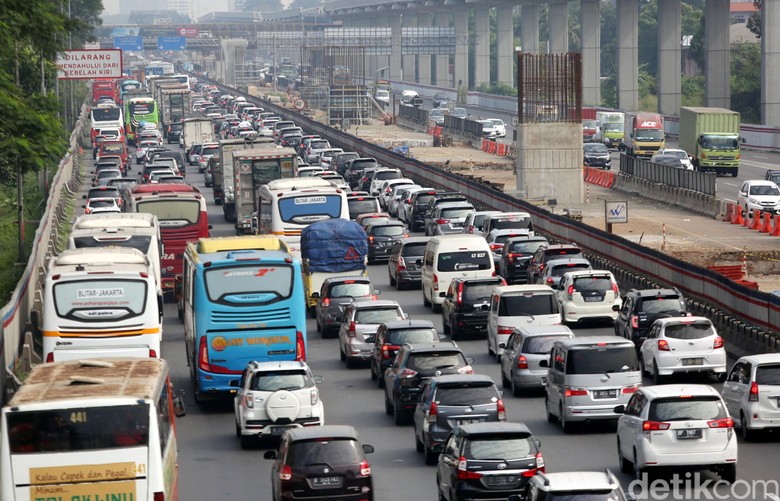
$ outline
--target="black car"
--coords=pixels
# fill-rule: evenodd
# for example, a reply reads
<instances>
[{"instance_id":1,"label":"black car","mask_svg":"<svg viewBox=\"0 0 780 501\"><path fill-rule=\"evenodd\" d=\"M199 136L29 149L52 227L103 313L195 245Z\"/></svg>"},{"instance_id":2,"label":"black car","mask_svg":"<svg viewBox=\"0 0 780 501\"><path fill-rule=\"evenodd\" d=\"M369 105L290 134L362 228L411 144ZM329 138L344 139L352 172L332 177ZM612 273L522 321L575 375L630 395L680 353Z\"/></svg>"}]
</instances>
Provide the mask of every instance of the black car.
<instances>
[{"instance_id":1,"label":"black car","mask_svg":"<svg viewBox=\"0 0 780 501\"><path fill-rule=\"evenodd\" d=\"M439 190L432 189L430 190L423 190L413 193L410 201L411 209L408 213L408 217L406 222L411 231L419 231L423 229L424 225L424 212L425 214L429 202L433 199L436 194L440 192Z\"/></svg>"},{"instance_id":2,"label":"black car","mask_svg":"<svg viewBox=\"0 0 780 501\"><path fill-rule=\"evenodd\" d=\"M184 155L181 151L173 150L166 150L158 153L154 156L152 161L159 159L166 158L171 158L175 160L179 171L180 175L184 177L186 173L185 168L186 163Z\"/></svg>"},{"instance_id":3,"label":"black car","mask_svg":"<svg viewBox=\"0 0 780 501\"><path fill-rule=\"evenodd\" d=\"M531 284L535 284L542 273L548 261L559 259L576 258L580 258L584 257L580 248L575 244L555 244L538 247L530 262L527 267L527 283Z\"/></svg>"},{"instance_id":4,"label":"black car","mask_svg":"<svg viewBox=\"0 0 780 501\"><path fill-rule=\"evenodd\" d=\"M385 397L385 410L388 415L393 415L395 424L400 425L406 423L412 415L419 398L422 384L430 377L449 374L469 374L473 373L471 358L467 358L460 348L454 342L436 342L419 344L403 344L392 364L384 373Z\"/></svg>"},{"instance_id":5,"label":"black car","mask_svg":"<svg viewBox=\"0 0 780 501\"><path fill-rule=\"evenodd\" d=\"M395 242L389 254L388 267L388 272L390 285L395 287L399 290L414 285L420 285L422 274L421 266L417 265L417 260L423 258L427 243L431 237L408 237Z\"/></svg>"},{"instance_id":6,"label":"black car","mask_svg":"<svg viewBox=\"0 0 780 501\"><path fill-rule=\"evenodd\" d=\"M183 128L183 124L180 122L176 122L169 125L167 131L166 136L168 144L174 143L178 143L180 139L182 132Z\"/></svg>"},{"instance_id":7,"label":"black car","mask_svg":"<svg viewBox=\"0 0 780 501\"><path fill-rule=\"evenodd\" d=\"M384 387L384 380L383 375L386 369L391 366L399 350L404 344L431 343L439 341L442 337L437 332L432 322L428 320L418 320L406 319L381 323L375 337L370 362L370 371L371 379L376 381L380 388Z\"/></svg>"},{"instance_id":8,"label":"black car","mask_svg":"<svg viewBox=\"0 0 780 501\"><path fill-rule=\"evenodd\" d=\"M336 425L324 425L315 427L295 428L286 431L282 437L278 451L272 450L264 452L264 458L274 460L271 472L273 499L278 501L294 499L336 499L348 501L374 500L371 467L364 456L375 451L371 445L360 443L357 431L352 426Z\"/></svg>"},{"instance_id":9,"label":"black car","mask_svg":"<svg viewBox=\"0 0 780 501\"><path fill-rule=\"evenodd\" d=\"M377 295L379 291L374 289L369 278L361 276L341 276L325 278L320 290L316 295L317 301L315 308L316 316L316 329L324 339L331 333L337 332L341 326L341 317L345 308L353 299L366 298Z\"/></svg>"},{"instance_id":10,"label":"black car","mask_svg":"<svg viewBox=\"0 0 780 501\"><path fill-rule=\"evenodd\" d=\"M611 167L611 155L607 147L602 143L588 143L583 145L584 165L592 167L598 167L609 170Z\"/></svg>"},{"instance_id":11,"label":"black car","mask_svg":"<svg viewBox=\"0 0 780 501\"><path fill-rule=\"evenodd\" d=\"M400 222L391 222L383 224L373 224L366 227L366 233L368 237L368 252L367 257L369 265L378 261L389 261L389 252L396 242L408 236L407 228Z\"/></svg>"},{"instance_id":12,"label":"black car","mask_svg":"<svg viewBox=\"0 0 780 501\"><path fill-rule=\"evenodd\" d=\"M642 346L653 323L660 318L691 316L683 295L678 289L631 289L622 299L622 306L614 323L615 334L633 341L638 349Z\"/></svg>"},{"instance_id":13,"label":"black car","mask_svg":"<svg viewBox=\"0 0 780 501\"><path fill-rule=\"evenodd\" d=\"M426 205L424 213L421 214L420 225L420 229L425 229L428 225L429 221L434 218L436 212L435 209L440 205L445 203L462 202L468 202L467 198L461 192L439 192L429 199ZM415 224L418 221L417 216L418 212L415 207L414 212Z\"/></svg>"},{"instance_id":14,"label":"black car","mask_svg":"<svg viewBox=\"0 0 780 501\"><path fill-rule=\"evenodd\" d=\"M360 182L363 177L366 168L379 168L379 163L373 158L367 157L369 158L356 158L348 161L345 165L345 173L344 175L345 179L352 189L358 189Z\"/></svg>"},{"instance_id":15,"label":"black car","mask_svg":"<svg viewBox=\"0 0 780 501\"><path fill-rule=\"evenodd\" d=\"M442 321L444 333L450 335L453 340L467 334L480 333L486 332L487 327L490 299L493 288L507 284L500 276L493 278L454 278L451 282L442 305Z\"/></svg>"},{"instance_id":16,"label":"black car","mask_svg":"<svg viewBox=\"0 0 780 501\"><path fill-rule=\"evenodd\" d=\"M505 242L498 265L498 273L506 280L508 284L520 284L527 283L527 269L532 257L538 248L549 243L546 238L539 236L522 236L510 238Z\"/></svg>"},{"instance_id":17,"label":"black car","mask_svg":"<svg viewBox=\"0 0 780 501\"><path fill-rule=\"evenodd\" d=\"M506 422L485 422L457 426L448 437L438 461L436 477L439 500L453 501L486 499L503 500L514 494L522 493L533 476L544 471L544 461L540 449L540 442L533 437L532 433L525 424Z\"/></svg>"},{"instance_id":18,"label":"black car","mask_svg":"<svg viewBox=\"0 0 780 501\"><path fill-rule=\"evenodd\" d=\"M359 154L356 152L344 152L336 154L333 158L332 165L333 169L340 175L346 179L345 174L347 169L347 165L350 160L359 158Z\"/></svg>"}]
</instances>

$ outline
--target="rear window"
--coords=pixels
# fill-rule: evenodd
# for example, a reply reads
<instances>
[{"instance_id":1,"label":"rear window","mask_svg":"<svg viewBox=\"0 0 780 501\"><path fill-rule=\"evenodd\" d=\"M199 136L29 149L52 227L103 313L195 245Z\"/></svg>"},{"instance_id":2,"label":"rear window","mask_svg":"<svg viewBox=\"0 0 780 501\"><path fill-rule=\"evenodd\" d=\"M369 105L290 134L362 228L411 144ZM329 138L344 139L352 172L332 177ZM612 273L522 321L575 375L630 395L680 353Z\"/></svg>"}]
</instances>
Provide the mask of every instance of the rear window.
<instances>
[{"instance_id":1,"label":"rear window","mask_svg":"<svg viewBox=\"0 0 780 501\"><path fill-rule=\"evenodd\" d=\"M509 252L517 254L522 254L533 255L539 247L548 243L545 241L518 241L513 243L512 242Z\"/></svg>"},{"instance_id":2,"label":"rear window","mask_svg":"<svg viewBox=\"0 0 780 501\"><path fill-rule=\"evenodd\" d=\"M707 322L698 322L694 323L668 324L664 330L664 336L669 338L686 340L701 339L715 335L714 329L711 323Z\"/></svg>"},{"instance_id":3,"label":"rear window","mask_svg":"<svg viewBox=\"0 0 780 501\"><path fill-rule=\"evenodd\" d=\"M728 415L722 401L716 397L702 396L700 397L681 397L657 399L651 402L649 410L649 420L657 421L700 420L712 420L726 418Z\"/></svg>"},{"instance_id":4,"label":"rear window","mask_svg":"<svg viewBox=\"0 0 780 501\"><path fill-rule=\"evenodd\" d=\"M775 365L761 365L756 368L756 383L759 385L780 385L780 363Z\"/></svg>"},{"instance_id":5,"label":"rear window","mask_svg":"<svg viewBox=\"0 0 780 501\"><path fill-rule=\"evenodd\" d=\"M303 371L299 370L279 370L275 371L264 371L255 373L250 386L253 391L272 391L285 390L292 391L315 385L310 377Z\"/></svg>"},{"instance_id":6,"label":"rear window","mask_svg":"<svg viewBox=\"0 0 780 501\"><path fill-rule=\"evenodd\" d=\"M401 175L399 172L395 171L390 171L388 172L377 172L374 176L374 180L375 180L401 179Z\"/></svg>"},{"instance_id":7,"label":"rear window","mask_svg":"<svg viewBox=\"0 0 780 501\"><path fill-rule=\"evenodd\" d=\"M329 148L329 143L326 141L313 141L310 143L310 147L312 150L317 149Z\"/></svg>"},{"instance_id":8,"label":"rear window","mask_svg":"<svg viewBox=\"0 0 780 501\"><path fill-rule=\"evenodd\" d=\"M533 226L530 217L523 218L519 217L514 218L493 220L491 224L490 229L532 229Z\"/></svg>"},{"instance_id":9,"label":"rear window","mask_svg":"<svg viewBox=\"0 0 780 501\"><path fill-rule=\"evenodd\" d=\"M355 171L363 171L368 168L374 168L378 167L378 163L374 160L366 160L364 161L353 161L350 166L350 170Z\"/></svg>"},{"instance_id":10,"label":"rear window","mask_svg":"<svg viewBox=\"0 0 780 501\"><path fill-rule=\"evenodd\" d=\"M520 351L527 354L550 354L553 344L556 340L568 338L570 336L558 335L552 335L548 336L535 336L526 338Z\"/></svg>"},{"instance_id":11,"label":"rear window","mask_svg":"<svg viewBox=\"0 0 780 501\"><path fill-rule=\"evenodd\" d=\"M288 449L286 463L292 467L302 467L315 464L326 464L333 468L340 466L359 464L363 458L362 452L356 441L349 439L317 439L317 440L294 442Z\"/></svg>"},{"instance_id":12,"label":"rear window","mask_svg":"<svg viewBox=\"0 0 780 501\"><path fill-rule=\"evenodd\" d=\"M450 209L441 209L439 216L444 219L453 218L465 218L474 210L470 208L454 208ZM506 237L503 238L506 240Z\"/></svg>"},{"instance_id":13,"label":"rear window","mask_svg":"<svg viewBox=\"0 0 780 501\"><path fill-rule=\"evenodd\" d=\"M524 458L532 455L536 453L536 447L530 438L525 436L515 437L503 435L493 437L489 436L473 438L468 441L465 448L464 454L468 459L483 460L508 460Z\"/></svg>"},{"instance_id":14,"label":"rear window","mask_svg":"<svg viewBox=\"0 0 780 501\"><path fill-rule=\"evenodd\" d=\"M356 312L355 321L362 324L378 324L403 319L402 315L397 308L378 308L376 309L360 309Z\"/></svg>"},{"instance_id":15,"label":"rear window","mask_svg":"<svg viewBox=\"0 0 780 501\"><path fill-rule=\"evenodd\" d=\"M462 300L468 301L489 300L492 290L497 286L502 284L498 282L493 283L464 284L462 295Z\"/></svg>"},{"instance_id":16,"label":"rear window","mask_svg":"<svg viewBox=\"0 0 780 501\"><path fill-rule=\"evenodd\" d=\"M367 217L363 218L361 222L364 226L373 225L379 225L389 223L393 221L388 217L382 216L372 217Z\"/></svg>"},{"instance_id":17,"label":"rear window","mask_svg":"<svg viewBox=\"0 0 780 501\"><path fill-rule=\"evenodd\" d=\"M589 277L574 278L574 291L583 292L598 291L600 292L607 291L612 289L612 281L610 277L589 276Z\"/></svg>"},{"instance_id":18,"label":"rear window","mask_svg":"<svg viewBox=\"0 0 780 501\"><path fill-rule=\"evenodd\" d=\"M656 314L664 312L671 312L686 311L685 305L682 299L677 296L673 296L669 297L645 298L641 304L641 311L651 314Z\"/></svg>"},{"instance_id":19,"label":"rear window","mask_svg":"<svg viewBox=\"0 0 780 501\"><path fill-rule=\"evenodd\" d=\"M555 259L555 256L565 255L568 256L577 255L581 254L581 249L577 248L559 248L555 249L549 249L545 251L545 255L547 256L549 260Z\"/></svg>"},{"instance_id":20,"label":"rear window","mask_svg":"<svg viewBox=\"0 0 780 501\"><path fill-rule=\"evenodd\" d=\"M442 272L487 270L491 269L492 263L492 257L487 251L456 251L458 252L440 253L438 259L437 270Z\"/></svg>"},{"instance_id":21,"label":"rear window","mask_svg":"<svg viewBox=\"0 0 780 501\"><path fill-rule=\"evenodd\" d=\"M381 226L372 228L372 234L376 236L398 236L402 235L406 233L405 227L401 226Z\"/></svg>"},{"instance_id":22,"label":"rear window","mask_svg":"<svg viewBox=\"0 0 780 501\"><path fill-rule=\"evenodd\" d=\"M634 347L598 347L594 348L580 349L570 351L566 361L566 374L600 374L618 372L639 371L639 365L636 352Z\"/></svg>"},{"instance_id":23,"label":"rear window","mask_svg":"<svg viewBox=\"0 0 780 501\"><path fill-rule=\"evenodd\" d=\"M401 253L403 257L421 257L425 254L426 243L422 242L422 243L404 245Z\"/></svg>"},{"instance_id":24,"label":"rear window","mask_svg":"<svg viewBox=\"0 0 780 501\"><path fill-rule=\"evenodd\" d=\"M447 369L458 368L466 366L466 361L462 353L458 352L427 352L423 353L412 353L408 362L408 368L419 371L430 371L440 369Z\"/></svg>"},{"instance_id":25,"label":"rear window","mask_svg":"<svg viewBox=\"0 0 780 501\"><path fill-rule=\"evenodd\" d=\"M548 293L525 293L527 294L509 295L503 296L500 300L498 311L498 316L525 316L546 315L555 314L559 312L557 299L554 294Z\"/></svg>"},{"instance_id":26,"label":"rear window","mask_svg":"<svg viewBox=\"0 0 780 501\"><path fill-rule=\"evenodd\" d=\"M356 218L358 215L368 213L379 212L379 207L378 200L372 197L360 197L348 200L348 205L350 217L352 219Z\"/></svg>"},{"instance_id":27,"label":"rear window","mask_svg":"<svg viewBox=\"0 0 780 501\"><path fill-rule=\"evenodd\" d=\"M356 282L354 283L345 283L335 284L330 287L330 290L327 295L332 298L343 297L361 297L370 295L373 293L371 285L365 282Z\"/></svg>"},{"instance_id":28,"label":"rear window","mask_svg":"<svg viewBox=\"0 0 780 501\"><path fill-rule=\"evenodd\" d=\"M590 265L585 263L569 263L565 264L557 265L551 267L550 274L551 276L560 277L564 274L571 271L584 270L590 269Z\"/></svg>"},{"instance_id":29,"label":"rear window","mask_svg":"<svg viewBox=\"0 0 780 501\"><path fill-rule=\"evenodd\" d=\"M422 343L436 341L438 340L438 335L435 329L429 328L423 328L419 329L403 329L393 330L389 332L386 338L386 343L399 346L406 343Z\"/></svg>"},{"instance_id":30,"label":"rear window","mask_svg":"<svg viewBox=\"0 0 780 501\"><path fill-rule=\"evenodd\" d=\"M103 197L108 198L119 198L120 196L118 190L114 189L90 189L87 196L88 199Z\"/></svg>"},{"instance_id":31,"label":"rear window","mask_svg":"<svg viewBox=\"0 0 780 501\"><path fill-rule=\"evenodd\" d=\"M494 403L498 401L499 395L496 387L492 384L473 384L465 383L458 385L439 387L436 392L434 400L438 405L463 406L472 404L477 405L492 402Z\"/></svg>"},{"instance_id":32,"label":"rear window","mask_svg":"<svg viewBox=\"0 0 780 501\"><path fill-rule=\"evenodd\" d=\"M434 197L434 194L422 194L424 195L419 195L416 199L415 203L418 205L427 205L430 200Z\"/></svg>"},{"instance_id":33,"label":"rear window","mask_svg":"<svg viewBox=\"0 0 780 501\"><path fill-rule=\"evenodd\" d=\"M99 200L91 199L88 204L90 208L96 208L115 207L116 203L114 199L108 200Z\"/></svg>"}]
</instances>

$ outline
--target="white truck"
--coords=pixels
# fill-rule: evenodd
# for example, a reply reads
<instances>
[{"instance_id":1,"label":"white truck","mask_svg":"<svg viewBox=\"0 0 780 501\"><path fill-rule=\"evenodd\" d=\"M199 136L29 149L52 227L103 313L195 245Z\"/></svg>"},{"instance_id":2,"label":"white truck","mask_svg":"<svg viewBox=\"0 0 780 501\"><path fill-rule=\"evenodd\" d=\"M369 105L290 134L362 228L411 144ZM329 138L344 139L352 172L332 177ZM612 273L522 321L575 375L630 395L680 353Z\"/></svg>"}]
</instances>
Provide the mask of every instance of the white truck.
<instances>
[{"instance_id":1,"label":"white truck","mask_svg":"<svg viewBox=\"0 0 780 501\"><path fill-rule=\"evenodd\" d=\"M193 144L202 144L215 142L214 126L212 120L208 118L188 118L183 121L183 125L180 142L180 146L187 151L191 148Z\"/></svg>"}]
</instances>

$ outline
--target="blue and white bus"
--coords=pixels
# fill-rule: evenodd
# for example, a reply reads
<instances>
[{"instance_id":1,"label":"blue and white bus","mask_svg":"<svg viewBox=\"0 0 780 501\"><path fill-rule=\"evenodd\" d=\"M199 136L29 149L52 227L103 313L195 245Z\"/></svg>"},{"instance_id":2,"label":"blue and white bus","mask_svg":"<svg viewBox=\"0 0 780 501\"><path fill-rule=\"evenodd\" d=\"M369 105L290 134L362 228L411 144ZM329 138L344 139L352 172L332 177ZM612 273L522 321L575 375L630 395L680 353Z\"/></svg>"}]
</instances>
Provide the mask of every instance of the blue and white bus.
<instances>
[{"instance_id":1,"label":"blue and white bus","mask_svg":"<svg viewBox=\"0 0 780 501\"><path fill-rule=\"evenodd\" d=\"M210 239L202 239L197 243L190 243L185 251L182 281L182 317L184 324L186 348L196 401L200 402L211 396L230 395L236 392L242 372L250 361L306 360L306 318L300 261L281 250L262 250L246 249L205 253L200 251Z\"/></svg>"}]
</instances>

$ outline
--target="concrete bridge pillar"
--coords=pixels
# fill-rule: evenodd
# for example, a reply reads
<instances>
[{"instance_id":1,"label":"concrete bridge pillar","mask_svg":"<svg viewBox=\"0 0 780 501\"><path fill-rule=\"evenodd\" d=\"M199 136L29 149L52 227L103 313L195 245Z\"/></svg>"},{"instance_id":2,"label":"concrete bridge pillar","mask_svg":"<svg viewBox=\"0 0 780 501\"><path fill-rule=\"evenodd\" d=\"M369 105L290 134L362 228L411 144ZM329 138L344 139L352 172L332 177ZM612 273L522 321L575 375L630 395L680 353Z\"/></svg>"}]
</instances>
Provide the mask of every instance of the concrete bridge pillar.
<instances>
[{"instance_id":1,"label":"concrete bridge pillar","mask_svg":"<svg viewBox=\"0 0 780 501\"><path fill-rule=\"evenodd\" d=\"M454 70L455 77L454 80L456 88L461 84L468 86L469 80L469 72L468 63L469 47L467 42L468 38L468 18L469 12L468 8L457 8L453 13L456 43L455 53Z\"/></svg>"},{"instance_id":2,"label":"concrete bridge pillar","mask_svg":"<svg viewBox=\"0 0 780 501\"><path fill-rule=\"evenodd\" d=\"M539 54L539 5L533 1L527 1L522 3L521 18L521 49L524 53L535 54Z\"/></svg>"},{"instance_id":3,"label":"concrete bridge pillar","mask_svg":"<svg viewBox=\"0 0 780 501\"><path fill-rule=\"evenodd\" d=\"M708 0L705 4L705 36L706 66L705 71L706 105L712 107L730 108L730 0Z\"/></svg>"},{"instance_id":4,"label":"concrete bridge pillar","mask_svg":"<svg viewBox=\"0 0 780 501\"><path fill-rule=\"evenodd\" d=\"M765 0L762 5L761 17L762 21L761 40L762 55L761 66L761 118L763 124L776 126L780 125L780 85L777 84L780 80L780 50L780 2Z\"/></svg>"},{"instance_id":5,"label":"concrete bridge pillar","mask_svg":"<svg viewBox=\"0 0 780 501\"><path fill-rule=\"evenodd\" d=\"M633 111L637 110L639 101L638 88L638 34L639 0L617 0L617 82L618 108L622 110Z\"/></svg>"},{"instance_id":6,"label":"concrete bridge pillar","mask_svg":"<svg viewBox=\"0 0 780 501\"><path fill-rule=\"evenodd\" d=\"M425 85L431 85L431 81L432 59L430 54L421 54L417 56L417 61L418 83ZM418 15L417 20L417 25L420 27L431 27L431 17L430 13L423 13Z\"/></svg>"},{"instance_id":7,"label":"concrete bridge pillar","mask_svg":"<svg viewBox=\"0 0 780 501\"><path fill-rule=\"evenodd\" d=\"M392 80L398 81L402 80L402 65L401 42L402 35L401 16L396 14L389 17L388 20L391 31L391 53L389 63L389 78Z\"/></svg>"},{"instance_id":8,"label":"concrete bridge pillar","mask_svg":"<svg viewBox=\"0 0 780 501\"><path fill-rule=\"evenodd\" d=\"M223 64L221 69L223 74L223 81L225 85L232 86L236 85L235 75L236 65L243 65L245 52L248 45L248 40L244 39L222 39L220 43L222 51L222 58Z\"/></svg>"},{"instance_id":9,"label":"concrete bridge pillar","mask_svg":"<svg viewBox=\"0 0 780 501\"><path fill-rule=\"evenodd\" d=\"M659 0L658 9L658 112L667 115L679 115L681 89L681 0Z\"/></svg>"},{"instance_id":10,"label":"concrete bridge pillar","mask_svg":"<svg viewBox=\"0 0 780 501\"><path fill-rule=\"evenodd\" d=\"M514 86L514 64L515 58L513 24L513 5L499 5L496 9L497 59L497 79L498 83L510 86Z\"/></svg>"},{"instance_id":11,"label":"concrete bridge pillar","mask_svg":"<svg viewBox=\"0 0 780 501\"><path fill-rule=\"evenodd\" d=\"M474 84L476 88L482 85L490 85L491 81L490 74L490 8L486 5L478 5L475 9L475 31L476 35L475 56L475 67Z\"/></svg>"},{"instance_id":12,"label":"concrete bridge pillar","mask_svg":"<svg viewBox=\"0 0 780 501\"><path fill-rule=\"evenodd\" d=\"M416 60L417 56L413 54L402 56L403 80L409 82L416 82ZM402 23L403 27L417 27L417 15L408 13L404 13L402 19Z\"/></svg>"},{"instance_id":13,"label":"concrete bridge pillar","mask_svg":"<svg viewBox=\"0 0 780 501\"><path fill-rule=\"evenodd\" d=\"M435 66L435 85L451 87L453 86L452 79L449 72L450 59L450 55L437 55L434 60ZM450 24L450 12L436 12L434 15L434 25L438 27L448 27Z\"/></svg>"},{"instance_id":14,"label":"concrete bridge pillar","mask_svg":"<svg viewBox=\"0 0 780 501\"><path fill-rule=\"evenodd\" d=\"M556 54L568 52L568 33L569 29L568 22L568 5L567 0L550 0L548 11L549 37L549 49L550 53Z\"/></svg>"},{"instance_id":15,"label":"concrete bridge pillar","mask_svg":"<svg viewBox=\"0 0 780 501\"><path fill-rule=\"evenodd\" d=\"M600 0L581 0L581 18L582 72L583 104L589 106L597 106L601 104L601 76L600 63L601 55L600 32Z\"/></svg>"}]
</instances>

